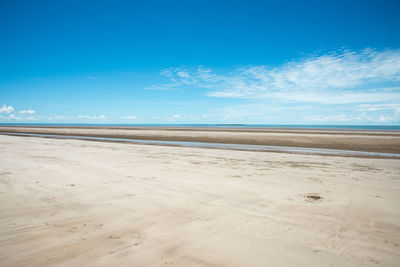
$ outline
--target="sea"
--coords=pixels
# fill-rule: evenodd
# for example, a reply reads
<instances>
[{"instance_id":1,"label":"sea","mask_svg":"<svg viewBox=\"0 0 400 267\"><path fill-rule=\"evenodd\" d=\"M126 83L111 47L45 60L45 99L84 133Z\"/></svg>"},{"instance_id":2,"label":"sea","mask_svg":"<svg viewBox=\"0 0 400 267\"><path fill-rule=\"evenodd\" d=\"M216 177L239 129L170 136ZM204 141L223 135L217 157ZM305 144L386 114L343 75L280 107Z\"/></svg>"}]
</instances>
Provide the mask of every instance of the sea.
<instances>
[{"instance_id":1,"label":"sea","mask_svg":"<svg viewBox=\"0 0 400 267\"><path fill-rule=\"evenodd\" d=\"M132 126L141 127L198 127L223 128L225 127L230 128L288 128L311 129L329 129L352 130L373 130L396 131L400 131L400 125L324 125L322 124L318 125L296 124L100 124L78 123L0 123L0 126L86 126L113 127L128 127Z\"/></svg>"}]
</instances>

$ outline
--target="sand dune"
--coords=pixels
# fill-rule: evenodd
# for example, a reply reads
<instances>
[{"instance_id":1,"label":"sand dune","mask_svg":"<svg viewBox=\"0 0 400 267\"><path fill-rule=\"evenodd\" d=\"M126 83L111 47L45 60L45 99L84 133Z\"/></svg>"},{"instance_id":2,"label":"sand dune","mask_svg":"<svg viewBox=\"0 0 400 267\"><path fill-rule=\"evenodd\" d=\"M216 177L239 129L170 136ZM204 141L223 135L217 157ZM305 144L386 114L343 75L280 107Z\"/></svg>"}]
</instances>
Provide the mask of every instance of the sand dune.
<instances>
[{"instance_id":1,"label":"sand dune","mask_svg":"<svg viewBox=\"0 0 400 267\"><path fill-rule=\"evenodd\" d=\"M398 266L400 259L400 161L393 159L371 159L315 156L278 153L252 152L94 142L75 140L61 140L26 137L0 136L0 258L1 266L55 265L96 266L283 266Z\"/></svg>"}]
</instances>

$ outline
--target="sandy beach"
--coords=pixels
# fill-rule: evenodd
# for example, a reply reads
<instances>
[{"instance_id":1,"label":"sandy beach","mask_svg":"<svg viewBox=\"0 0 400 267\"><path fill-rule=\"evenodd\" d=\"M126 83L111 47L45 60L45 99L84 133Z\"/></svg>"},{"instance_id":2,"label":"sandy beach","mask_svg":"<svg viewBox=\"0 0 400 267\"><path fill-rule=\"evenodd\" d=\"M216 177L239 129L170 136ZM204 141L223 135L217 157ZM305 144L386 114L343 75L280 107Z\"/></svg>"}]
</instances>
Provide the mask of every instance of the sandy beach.
<instances>
[{"instance_id":1,"label":"sandy beach","mask_svg":"<svg viewBox=\"0 0 400 267\"><path fill-rule=\"evenodd\" d=\"M376 1L160 1L103 0L99 1L0 1L0 267L154 267L167 266L190 267L349 267L379 266L400 267L400 0Z\"/></svg>"},{"instance_id":2,"label":"sandy beach","mask_svg":"<svg viewBox=\"0 0 400 267\"><path fill-rule=\"evenodd\" d=\"M167 265L180 266L398 266L400 259L400 159L344 157L178 147L22 137L0 135L0 266L163 266ZM367 140L377 140L369 148L382 146L381 142L396 146L390 150L389 145L381 150L398 151L398 136L382 133L367 135L358 133L351 135L357 147ZM343 133L299 133L314 139L336 136L336 145L345 143ZM266 132L263 140L293 139L294 133ZM162 135L194 135L189 131L170 130ZM125 129L113 129L120 134L127 133ZM98 131L98 129L75 129L79 131ZM222 133L211 132L218 139ZM198 135L210 132L199 130ZM244 131L249 136L257 134Z\"/></svg>"}]
</instances>

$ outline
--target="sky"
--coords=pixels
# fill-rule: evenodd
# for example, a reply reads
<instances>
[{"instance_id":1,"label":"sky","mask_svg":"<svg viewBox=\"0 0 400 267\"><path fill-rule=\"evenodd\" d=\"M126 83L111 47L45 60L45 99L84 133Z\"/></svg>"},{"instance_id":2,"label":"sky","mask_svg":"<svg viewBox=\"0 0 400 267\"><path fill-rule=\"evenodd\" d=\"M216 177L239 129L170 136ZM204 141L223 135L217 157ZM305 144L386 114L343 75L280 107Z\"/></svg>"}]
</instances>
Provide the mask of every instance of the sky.
<instances>
[{"instance_id":1,"label":"sky","mask_svg":"<svg viewBox=\"0 0 400 267\"><path fill-rule=\"evenodd\" d=\"M96 123L163 124L174 123L317 124L400 125L400 15L400 1L377 0L317 1L232 1L110 1L36 1L0 0L0 123Z\"/></svg>"}]
</instances>

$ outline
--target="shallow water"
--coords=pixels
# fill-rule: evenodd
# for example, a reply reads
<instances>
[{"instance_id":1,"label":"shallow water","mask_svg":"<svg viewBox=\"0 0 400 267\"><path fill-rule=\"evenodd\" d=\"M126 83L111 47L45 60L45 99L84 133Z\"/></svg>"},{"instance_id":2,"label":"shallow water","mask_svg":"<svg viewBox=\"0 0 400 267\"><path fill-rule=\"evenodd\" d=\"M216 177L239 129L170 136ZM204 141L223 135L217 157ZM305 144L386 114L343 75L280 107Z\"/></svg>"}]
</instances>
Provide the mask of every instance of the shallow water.
<instances>
[{"instance_id":1,"label":"shallow water","mask_svg":"<svg viewBox=\"0 0 400 267\"><path fill-rule=\"evenodd\" d=\"M334 155L361 156L395 157L400 158L400 154L394 153L367 152L363 151L339 150L331 149L313 148L295 147L277 146L255 145L229 144L216 143L196 142L172 141L147 140L129 139L120 138L98 137L64 135L42 134L24 133L2 132L0 134L7 135L40 137L64 139L96 140L101 141L128 142L136 144L159 145L167 145L187 147L196 147L213 148L228 149L252 151L288 152L296 153L309 154Z\"/></svg>"}]
</instances>

